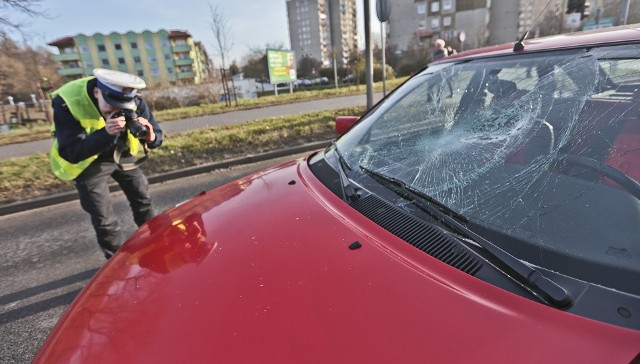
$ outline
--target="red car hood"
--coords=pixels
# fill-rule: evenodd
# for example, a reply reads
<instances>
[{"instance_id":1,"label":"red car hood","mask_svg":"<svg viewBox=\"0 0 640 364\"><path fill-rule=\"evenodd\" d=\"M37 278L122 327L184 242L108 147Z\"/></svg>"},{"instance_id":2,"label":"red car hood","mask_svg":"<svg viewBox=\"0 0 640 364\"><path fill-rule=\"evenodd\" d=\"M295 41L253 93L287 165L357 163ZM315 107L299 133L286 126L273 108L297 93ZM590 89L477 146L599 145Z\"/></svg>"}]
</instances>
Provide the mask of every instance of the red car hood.
<instances>
[{"instance_id":1,"label":"red car hood","mask_svg":"<svg viewBox=\"0 0 640 364\"><path fill-rule=\"evenodd\" d=\"M410 362L596 362L630 362L640 351L640 332L597 322L536 303L495 287L436 260L370 222L326 189L311 173L304 161L297 161L246 178L204 194L152 220L135 233L117 255L109 261L71 305L39 352L34 362L138 363L255 362L327 363L340 362L387 363ZM357 250L349 248L356 240L362 245Z\"/></svg>"}]
</instances>

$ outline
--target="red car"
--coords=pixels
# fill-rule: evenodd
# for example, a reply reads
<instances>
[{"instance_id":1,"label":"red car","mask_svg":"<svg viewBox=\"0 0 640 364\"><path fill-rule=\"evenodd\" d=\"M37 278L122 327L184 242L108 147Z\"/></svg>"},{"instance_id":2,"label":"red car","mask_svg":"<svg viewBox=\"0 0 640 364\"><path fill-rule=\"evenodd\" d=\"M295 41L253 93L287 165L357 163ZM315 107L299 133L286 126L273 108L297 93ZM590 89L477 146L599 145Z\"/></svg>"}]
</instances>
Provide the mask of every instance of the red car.
<instances>
[{"instance_id":1,"label":"red car","mask_svg":"<svg viewBox=\"0 0 640 364\"><path fill-rule=\"evenodd\" d=\"M82 291L53 330L34 360L38 363L213 363L446 363L463 362L518 363L640 363L640 28L627 27L584 33L576 33L459 53L428 66L359 118L340 118L337 127L349 130L328 147L305 158L258 173L203 194L164 213L142 226Z\"/></svg>"}]
</instances>

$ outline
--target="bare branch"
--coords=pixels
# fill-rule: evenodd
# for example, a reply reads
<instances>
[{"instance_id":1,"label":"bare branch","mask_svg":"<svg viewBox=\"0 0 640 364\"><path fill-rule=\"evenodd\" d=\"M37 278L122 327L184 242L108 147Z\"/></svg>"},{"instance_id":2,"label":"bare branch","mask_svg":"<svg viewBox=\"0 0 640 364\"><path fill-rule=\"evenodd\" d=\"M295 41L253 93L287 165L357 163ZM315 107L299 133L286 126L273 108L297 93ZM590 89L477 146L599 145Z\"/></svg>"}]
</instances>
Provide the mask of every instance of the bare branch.
<instances>
[{"instance_id":1,"label":"bare branch","mask_svg":"<svg viewBox=\"0 0 640 364\"><path fill-rule=\"evenodd\" d=\"M0 33L4 33L7 28L15 30L21 33L24 26L24 24L11 20L8 14L11 10L33 18L38 17L47 17L47 15L42 11L38 9L38 8L42 0L0 0Z\"/></svg>"},{"instance_id":2,"label":"bare branch","mask_svg":"<svg viewBox=\"0 0 640 364\"><path fill-rule=\"evenodd\" d=\"M223 68L226 68L226 59L234 44L231 35L231 28L227 18L223 10L216 5L215 6L210 3L208 3L210 9L211 19L210 26L215 38L217 53L221 58Z\"/></svg>"}]
</instances>

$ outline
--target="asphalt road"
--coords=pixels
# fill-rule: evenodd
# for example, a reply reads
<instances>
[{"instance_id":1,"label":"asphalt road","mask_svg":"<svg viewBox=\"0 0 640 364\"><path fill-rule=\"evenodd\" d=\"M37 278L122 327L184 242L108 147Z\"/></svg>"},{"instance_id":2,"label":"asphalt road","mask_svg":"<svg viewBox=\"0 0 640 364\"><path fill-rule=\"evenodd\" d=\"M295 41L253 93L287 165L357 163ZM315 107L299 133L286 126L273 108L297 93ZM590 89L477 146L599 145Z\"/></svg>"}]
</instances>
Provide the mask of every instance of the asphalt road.
<instances>
[{"instance_id":1,"label":"asphalt road","mask_svg":"<svg viewBox=\"0 0 640 364\"><path fill-rule=\"evenodd\" d=\"M29 363L52 328L69 304L105 261L99 249L87 214L82 211L77 200L0 217L0 246L2 250L0 276L0 363ZM162 211L197 194L251 173L308 154L304 153L213 172L152 185L151 190L156 208ZM129 208L121 192L114 192L115 212L120 216L124 231L128 235L135 231Z\"/></svg>"},{"instance_id":2,"label":"asphalt road","mask_svg":"<svg viewBox=\"0 0 640 364\"><path fill-rule=\"evenodd\" d=\"M290 115L358 106L366 106L366 94L308 101L279 105L247 110L242 110L221 114L191 118L173 121L162 122L161 126L164 132L168 134L209 127L223 125L231 125L246 122L263 118ZM51 140L42 140L33 142L6 145L0 147L0 159L5 159L29 155L38 152L48 152L51 146ZM382 98L382 93L374 93L374 103Z\"/></svg>"}]
</instances>

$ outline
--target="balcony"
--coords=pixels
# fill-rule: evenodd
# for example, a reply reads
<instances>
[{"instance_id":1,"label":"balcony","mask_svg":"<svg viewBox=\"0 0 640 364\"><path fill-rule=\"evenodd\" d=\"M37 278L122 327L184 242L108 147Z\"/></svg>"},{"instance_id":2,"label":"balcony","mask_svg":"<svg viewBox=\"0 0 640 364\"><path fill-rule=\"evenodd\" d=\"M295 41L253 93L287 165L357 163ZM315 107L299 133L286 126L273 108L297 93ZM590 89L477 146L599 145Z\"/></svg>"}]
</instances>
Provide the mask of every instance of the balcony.
<instances>
[{"instance_id":1,"label":"balcony","mask_svg":"<svg viewBox=\"0 0 640 364\"><path fill-rule=\"evenodd\" d=\"M178 72L177 74L177 78L182 80L183 79L190 79L195 78L196 75L195 72Z\"/></svg>"},{"instance_id":2,"label":"balcony","mask_svg":"<svg viewBox=\"0 0 640 364\"><path fill-rule=\"evenodd\" d=\"M62 53L64 54L53 55L54 60L61 62L70 61L79 61L80 59L80 55L76 53Z\"/></svg>"},{"instance_id":3,"label":"balcony","mask_svg":"<svg viewBox=\"0 0 640 364\"><path fill-rule=\"evenodd\" d=\"M193 59L189 58L185 58L183 59L178 59L174 61L174 62L176 66L191 65L194 63Z\"/></svg>"},{"instance_id":4,"label":"balcony","mask_svg":"<svg viewBox=\"0 0 640 364\"><path fill-rule=\"evenodd\" d=\"M84 75L84 71L83 68L78 67L76 68L68 68L58 69L57 73L61 76L80 76Z\"/></svg>"},{"instance_id":5,"label":"balcony","mask_svg":"<svg viewBox=\"0 0 640 364\"><path fill-rule=\"evenodd\" d=\"M186 44L182 44L180 45L174 45L172 48L173 52L176 53L185 52L189 52L193 49L192 48L190 45Z\"/></svg>"}]
</instances>

